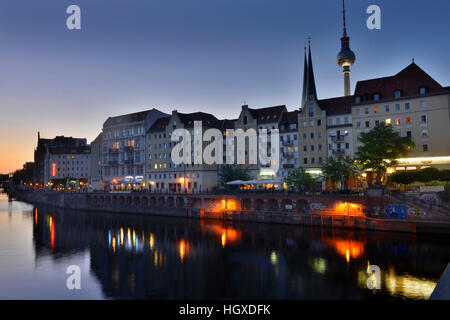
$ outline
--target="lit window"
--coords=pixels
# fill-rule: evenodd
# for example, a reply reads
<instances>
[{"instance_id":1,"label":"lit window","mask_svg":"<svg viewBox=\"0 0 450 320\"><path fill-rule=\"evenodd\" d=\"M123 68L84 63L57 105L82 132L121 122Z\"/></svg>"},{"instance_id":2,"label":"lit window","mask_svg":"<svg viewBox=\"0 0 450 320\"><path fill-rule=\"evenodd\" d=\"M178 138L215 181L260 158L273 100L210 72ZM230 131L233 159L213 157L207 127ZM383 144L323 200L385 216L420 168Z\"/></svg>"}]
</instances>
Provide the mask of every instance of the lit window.
<instances>
[{"instance_id":1,"label":"lit window","mask_svg":"<svg viewBox=\"0 0 450 320\"><path fill-rule=\"evenodd\" d=\"M377 106L375 107L374 108L374 113L378 113L379 111L379 107Z\"/></svg>"},{"instance_id":2,"label":"lit window","mask_svg":"<svg viewBox=\"0 0 450 320\"><path fill-rule=\"evenodd\" d=\"M401 120L402 119L398 118L396 120L396 125L399 126L401 125Z\"/></svg>"},{"instance_id":3,"label":"lit window","mask_svg":"<svg viewBox=\"0 0 450 320\"><path fill-rule=\"evenodd\" d=\"M413 122L411 122L411 117L406 117L406 124L409 125Z\"/></svg>"},{"instance_id":4,"label":"lit window","mask_svg":"<svg viewBox=\"0 0 450 320\"><path fill-rule=\"evenodd\" d=\"M386 122L385 121L386 125L391 125L391 119L389 118L385 120L387 121Z\"/></svg>"}]
</instances>

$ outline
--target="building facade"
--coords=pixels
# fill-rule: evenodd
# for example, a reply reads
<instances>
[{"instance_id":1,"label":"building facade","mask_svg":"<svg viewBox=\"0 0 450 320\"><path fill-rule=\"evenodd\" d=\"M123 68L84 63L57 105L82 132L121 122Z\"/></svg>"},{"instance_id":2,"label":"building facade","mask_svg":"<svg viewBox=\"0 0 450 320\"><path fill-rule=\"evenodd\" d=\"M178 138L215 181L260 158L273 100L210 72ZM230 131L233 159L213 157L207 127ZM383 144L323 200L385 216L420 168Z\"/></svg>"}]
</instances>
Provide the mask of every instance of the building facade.
<instances>
[{"instance_id":1,"label":"building facade","mask_svg":"<svg viewBox=\"0 0 450 320\"><path fill-rule=\"evenodd\" d=\"M108 118L103 125L102 132L102 144L100 153L102 184L105 188L130 189L137 187L145 187L145 166L146 162L145 157L146 149L146 131L160 118L166 116L166 114L156 109L134 113Z\"/></svg>"}]
</instances>

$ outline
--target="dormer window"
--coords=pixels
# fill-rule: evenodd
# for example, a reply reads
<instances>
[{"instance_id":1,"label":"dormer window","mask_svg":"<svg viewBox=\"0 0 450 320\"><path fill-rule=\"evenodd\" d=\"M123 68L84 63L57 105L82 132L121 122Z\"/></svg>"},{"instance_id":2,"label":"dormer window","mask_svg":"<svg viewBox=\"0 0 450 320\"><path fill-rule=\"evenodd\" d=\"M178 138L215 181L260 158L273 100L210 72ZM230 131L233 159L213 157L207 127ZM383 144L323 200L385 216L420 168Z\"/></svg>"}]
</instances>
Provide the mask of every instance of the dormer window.
<instances>
[{"instance_id":1,"label":"dormer window","mask_svg":"<svg viewBox=\"0 0 450 320\"><path fill-rule=\"evenodd\" d=\"M248 121L247 120L247 116L244 116L243 120L243 124L246 125Z\"/></svg>"},{"instance_id":2,"label":"dormer window","mask_svg":"<svg viewBox=\"0 0 450 320\"><path fill-rule=\"evenodd\" d=\"M401 91L399 90L395 90L394 93L394 97L397 99L401 97Z\"/></svg>"},{"instance_id":3,"label":"dormer window","mask_svg":"<svg viewBox=\"0 0 450 320\"><path fill-rule=\"evenodd\" d=\"M360 103L360 98L358 95L355 99L356 104L357 103Z\"/></svg>"},{"instance_id":4,"label":"dormer window","mask_svg":"<svg viewBox=\"0 0 450 320\"><path fill-rule=\"evenodd\" d=\"M426 88L424 87L420 87L419 90L419 94L422 95L426 94Z\"/></svg>"},{"instance_id":5,"label":"dormer window","mask_svg":"<svg viewBox=\"0 0 450 320\"><path fill-rule=\"evenodd\" d=\"M374 93L374 99L375 101L379 101L380 97L380 94L376 93L375 95Z\"/></svg>"},{"instance_id":6,"label":"dormer window","mask_svg":"<svg viewBox=\"0 0 450 320\"><path fill-rule=\"evenodd\" d=\"M310 117L314 117L314 107L308 107L308 116Z\"/></svg>"}]
</instances>

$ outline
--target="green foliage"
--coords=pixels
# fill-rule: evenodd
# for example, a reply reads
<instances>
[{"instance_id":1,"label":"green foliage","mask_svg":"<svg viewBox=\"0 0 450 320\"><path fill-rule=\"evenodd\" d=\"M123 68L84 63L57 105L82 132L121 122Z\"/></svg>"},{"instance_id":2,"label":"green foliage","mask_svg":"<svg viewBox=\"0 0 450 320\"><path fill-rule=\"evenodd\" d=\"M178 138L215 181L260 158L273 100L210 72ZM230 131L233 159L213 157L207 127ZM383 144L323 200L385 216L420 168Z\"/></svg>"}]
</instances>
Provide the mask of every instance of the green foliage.
<instances>
[{"instance_id":1,"label":"green foliage","mask_svg":"<svg viewBox=\"0 0 450 320\"><path fill-rule=\"evenodd\" d=\"M395 167L398 163L396 159L407 156L410 152L410 148L414 148L415 144L410 137L401 137L393 130L392 126L381 123L367 133L363 132L360 134L359 139L362 145L357 150L355 159L363 170L371 169L377 173L377 181L380 181L385 175L388 168Z\"/></svg>"},{"instance_id":2,"label":"green foliage","mask_svg":"<svg viewBox=\"0 0 450 320\"><path fill-rule=\"evenodd\" d=\"M337 158L329 157L322 167L322 172L326 181L329 177L334 182L341 182L341 189L345 186L351 171L355 177L359 174L359 170L355 164L354 160L349 160L342 158Z\"/></svg>"},{"instance_id":3,"label":"green foliage","mask_svg":"<svg viewBox=\"0 0 450 320\"><path fill-rule=\"evenodd\" d=\"M237 188L237 186L227 185L225 183L233 181L238 180L242 180L244 181L252 179L248 173L247 169L243 168L239 166L234 166L230 165L228 166L224 166L222 170L219 174L221 185L228 189L232 189Z\"/></svg>"},{"instance_id":4,"label":"green foliage","mask_svg":"<svg viewBox=\"0 0 450 320\"><path fill-rule=\"evenodd\" d=\"M413 170L406 170L398 171L390 175L390 179L392 182L406 185L410 184L414 182L421 182L428 183L432 181L449 181L449 174L450 170L439 170L434 167L428 167L428 168Z\"/></svg>"},{"instance_id":5,"label":"green foliage","mask_svg":"<svg viewBox=\"0 0 450 320\"><path fill-rule=\"evenodd\" d=\"M26 162L23 166L23 168L19 170L16 170L13 175L13 182L14 184L27 183L33 182L34 174L34 163L32 162Z\"/></svg>"},{"instance_id":6,"label":"green foliage","mask_svg":"<svg viewBox=\"0 0 450 320\"><path fill-rule=\"evenodd\" d=\"M315 185L315 181L311 174L307 173L303 168L298 168L290 171L285 179L287 186L290 191L301 192L309 191L314 189Z\"/></svg>"}]
</instances>

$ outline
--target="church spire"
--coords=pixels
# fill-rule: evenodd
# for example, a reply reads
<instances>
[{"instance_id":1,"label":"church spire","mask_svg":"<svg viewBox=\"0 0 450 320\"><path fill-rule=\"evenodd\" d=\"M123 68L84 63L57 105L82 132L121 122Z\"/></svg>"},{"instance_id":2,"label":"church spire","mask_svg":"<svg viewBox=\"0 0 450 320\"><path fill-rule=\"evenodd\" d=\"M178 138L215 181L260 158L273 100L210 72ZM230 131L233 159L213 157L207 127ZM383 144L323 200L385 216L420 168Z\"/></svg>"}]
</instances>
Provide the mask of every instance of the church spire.
<instances>
[{"instance_id":1,"label":"church spire","mask_svg":"<svg viewBox=\"0 0 450 320\"><path fill-rule=\"evenodd\" d=\"M317 101L317 96L315 82L313 68L312 57L311 52L310 39L308 42L309 47L308 60L308 67L307 88L306 87L307 94L307 101Z\"/></svg>"},{"instance_id":2,"label":"church spire","mask_svg":"<svg viewBox=\"0 0 450 320\"><path fill-rule=\"evenodd\" d=\"M303 83L302 100L301 107L303 108L306 102L307 98L307 87L308 69L307 56L306 49L307 49L305 44L304 51L304 66Z\"/></svg>"}]
</instances>

